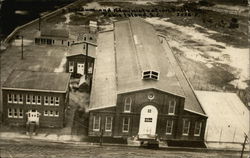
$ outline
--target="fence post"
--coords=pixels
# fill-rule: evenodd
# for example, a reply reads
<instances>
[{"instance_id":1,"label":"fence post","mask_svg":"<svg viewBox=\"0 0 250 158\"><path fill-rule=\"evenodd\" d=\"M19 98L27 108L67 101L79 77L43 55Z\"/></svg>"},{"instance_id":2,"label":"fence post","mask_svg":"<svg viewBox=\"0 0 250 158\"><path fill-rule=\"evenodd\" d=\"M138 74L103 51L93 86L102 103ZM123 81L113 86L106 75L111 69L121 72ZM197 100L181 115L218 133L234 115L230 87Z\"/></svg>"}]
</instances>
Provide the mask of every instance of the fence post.
<instances>
[{"instance_id":1,"label":"fence post","mask_svg":"<svg viewBox=\"0 0 250 158\"><path fill-rule=\"evenodd\" d=\"M220 136L219 140L219 144L221 142L222 130L224 128L221 128Z\"/></svg>"}]
</instances>

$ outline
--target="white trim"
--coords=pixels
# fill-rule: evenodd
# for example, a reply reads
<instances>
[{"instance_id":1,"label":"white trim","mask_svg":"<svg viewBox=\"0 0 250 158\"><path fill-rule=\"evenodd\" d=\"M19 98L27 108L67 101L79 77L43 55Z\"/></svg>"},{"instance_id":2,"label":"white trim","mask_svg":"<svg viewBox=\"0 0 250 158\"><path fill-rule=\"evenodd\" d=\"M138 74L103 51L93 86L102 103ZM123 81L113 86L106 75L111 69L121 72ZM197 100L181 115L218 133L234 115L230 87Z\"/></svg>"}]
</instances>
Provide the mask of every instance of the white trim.
<instances>
[{"instance_id":1,"label":"white trim","mask_svg":"<svg viewBox=\"0 0 250 158\"><path fill-rule=\"evenodd\" d=\"M36 95L36 101L37 105L41 105L42 101L42 96L38 95L37 97ZM40 103L38 103L39 98L38 100L38 98L40 97Z\"/></svg>"},{"instance_id":2,"label":"white trim","mask_svg":"<svg viewBox=\"0 0 250 158\"><path fill-rule=\"evenodd\" d=\"M200 121L196 121L195 124L194 132L194 136L200 136L202 127L202 122ZM199 125L199 133L197 134L195 134L197 122Z\"/></svg>"},{"instance_id":3,"label":"white trim","mask_svg":"<svg viewBox=\"0 0 250 158\"><path fill-rule=\"evenodd\" d=\"M172 135L173 127L174 121L172 120L167 120L166 127L166 135ZM167 131L168 125L168 121L171 121L171 126L170 129L171 127L171 132L169 134Z\"/></svg>"},{"instance_id":4,"label":"white trim","mask_svg":"<svg viewBox=\"0 0 250 158\"><path fill-rule=\"evenodd\" d=\"M128 117L124 117L123 120L122 132L127 133L129 132L130 126L130 118ZM128 125L127 123L128 127L128 130L124 130L124 124L125 126L124 122L125 124L125 119L128 119Z\"/></svg>"},{"instance_id":5,"label":"white trim","mask_svg":"<svg viewBox=\"0 0 250 158\"><path fill-rule=\"evenodd\" d=\"M101 109L113 107L116 107L116 105L109 105L107 106L102 106L89 109L88 111L98 110Z\"/></svg>"},{"instance_id":6,"label":"white trim","mask_svg":"<svg viewBox=\"0 0 250 158\"><path fill-rule=\"evenodd\" d=\"M190 123L191 123L189 119L183 119L182 135L184 136L188 136L190 131ZM185 126L184 122L187 121L188 121L188 128L187 133L184 133L184 124Z\"/></svg>"},{"instance_id":7,"label":"white trim","mask_svg":"<svg viewBox=\"0 0 250 158\"><path fill-rule=\"evenodd\" d=\"M7 95L8 103L13 103L13 97L11 93L8 93ZM10 100L11 97L11 102Z\"/></svg>"},{"instance_id":8,"label":"white trim","mask_svg":"<svg viewBox=\"0 0 250 158\"><path fill-rule=\"evenodd\" d=\"M55 106L59 106L60 102L60 97L54 97L54 104ZM55 102L59 101L58 102L58 103Z\"/></svg>"},{"instance_id":9,"label":"white trim","mask_svg":"<svg viewBox=\"0 0 250 158\"><path fill-rule=\"evenodd\" d=\"M99 116L93 116L93 131L100 131L100 129L101 117ZM96 117L98 117L98 130L96 127L95 129Z\"/></svg>"},{"instance_id":10,"label":"white trim","mask_svg":"<svg viewBox=\"0 0 250 158\"><path fill-rule=\"evenodd\" d=\"M188 109L184 108L184 110L189 112L197 114L202 116L209 117L207 115L196 112Z\"/></svg>"},{"instance_id":11,"label":"white trim","mask_svg":"<svg viewBox=\"0 0 250 158\"><path fill-rule=\"evenodd\" d=\"M111 132L112 131L113 117L112 116L106 116L105 127L105 131ZM107 119L110 117L111 118L110 127L110 129L107 129Z\"/></svg>"},{"instance_id":12,"label":"white trim","mask_svg":"<svg viewBox=\"0 0 250 158\"><path fill-rule=\"evenodd\" d=\"M46 92L61 93L66 93L68 88L65 89L67 90L61 91L56 91L50 90L46 90L32 89L18 88L14 88L2 87L2 89L7 90L12 90L27 91L42 92Z\"/></svg>"},{"instance_id":13,"label":"white trim","mask_svg":"<svg viewBox=\"0 0 250 158\"><path fill-rule=\"evenodd\" d=\"M126 113L130 113L131 111L132 98L130 97L125 97L124 104L124 112ZM129 106L129 110L126 109L127 106ZM127 105L127 101L129 98L129 102Z\"/></svg>"},{"instance_id":14,"label":"white trim","mask_svg":"<svg viewBox=\"0 0 250 158\"><path fill-rule=\"evenodd\" d=\"M176 100L174 99L170 99L172 100L169 100L168 115L175 115L176 104ZM173 112L170 113L169 110L170 112L170 107L173 107ZM173 105L170 103L174 102L174 104Z\"/></svg>"},{"instance_id":15,"label":"white trim","mask_svg":"<svg viewBox=\"0 0 250 158\"><path fill-rule=\"evenodd\" d=\"M23 97L24 99L23 94L19 94L18 100L18 104L23 104L23 100L24 100ZM22 101L20 101L20 99L21 97L22 99L21 98Z\"/></svg>"},{"instance_id":16,"label":"white trim","mask_svg":"<svg viewBox=\"0 0 250 158\"><path fill-rule=\"evenodd\" d=\"M12 94L13 96L12 95L13 100L12 103L17 104L18 102L18 95L16 94ZM15 95L16 97L16 102L15 99Z\"/></svg>"},{"instance_id":17,"label":"white trim","mask_svg":"<svg viewBox=\"0 0 250 158\"><path fill-rule=\"evenodd\" d=\"M49 96L45 96L44 97L44 105L47 106L49 105L50 101L50 100ZM45 100L46 97L49 99L47 99L48 103L45 103L46 99Z\"/></svg>"},{"instance_id":18,"label":"white trim","mask_svg":"<svg viewBox=\"0 0 250 158\"><path fill-rule=\"evenodd\" d=\"M31 104L31 95L30 94L26 94L26 104ZM29 95L29 102L27 101L28 99L27 100L28 97Z\"/></svg>"}]
</instances>

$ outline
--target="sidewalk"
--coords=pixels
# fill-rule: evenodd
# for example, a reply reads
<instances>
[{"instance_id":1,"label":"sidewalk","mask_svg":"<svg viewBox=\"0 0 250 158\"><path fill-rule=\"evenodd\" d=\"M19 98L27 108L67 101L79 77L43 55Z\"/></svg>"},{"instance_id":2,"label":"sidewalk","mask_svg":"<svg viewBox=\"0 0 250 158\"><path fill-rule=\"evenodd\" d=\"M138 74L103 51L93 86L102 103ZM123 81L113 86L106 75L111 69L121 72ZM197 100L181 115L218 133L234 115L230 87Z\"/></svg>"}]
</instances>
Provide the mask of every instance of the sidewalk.
<instances>
[{"instance_id":1,"label":"sidewalk","mask_svg":"<svg viewBox=\"0 0 250 158\"><path fill-rule=\"evenodd\" d=\"M64 135L50 134L42 133L44 134L31 135L27 135L19 133L13 132L1 132L0 135L0 139L13 140L30 140L30 139L34 140L47 141L47 142L60 143L71 144L79 146L83 145L84 146L97 146L101 145L99 143L95 143L83 141L88 137L81 135L80 136L74 135ZM215 145L208 145L208 148L201 148L181 147L173 147L167 146L167 144L160 142L160 149L158 150L175 150L195 152L195 151L204 152L221 152L225 151L232 152L240 152L242 149L242 147L239 143L238 148L234 148L228 144L218 143ZM128 140L128 144L121 144L103 143L103 146L112 146L131 147L140 147L140 143L138 141ZM245 152L249 152L249 149L245 149ZM246 145L247 148L250 145Z\"/></svg>"}]
</instances>

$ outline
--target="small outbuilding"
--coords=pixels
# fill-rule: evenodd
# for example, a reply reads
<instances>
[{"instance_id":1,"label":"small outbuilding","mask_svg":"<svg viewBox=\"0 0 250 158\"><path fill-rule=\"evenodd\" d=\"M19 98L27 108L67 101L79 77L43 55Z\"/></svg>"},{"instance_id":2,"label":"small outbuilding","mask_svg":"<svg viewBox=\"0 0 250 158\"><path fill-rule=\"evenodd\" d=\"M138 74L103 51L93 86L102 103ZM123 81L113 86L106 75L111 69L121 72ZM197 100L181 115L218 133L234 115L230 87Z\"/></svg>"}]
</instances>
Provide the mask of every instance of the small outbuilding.
<instances>
[{"instance_id":1,"label":"small outbuilding","mask_svg":"<svg viewBox=\"0 0 250 158\"><path fill-rule=\"evenodd\" d=\"M67 30L63 29L44 29L40 31L40 36L39 36L35 38L35 44L50 45L55 45L70 46L71 43L69 39L69 32Z\"/></svg>"}]
</instances>

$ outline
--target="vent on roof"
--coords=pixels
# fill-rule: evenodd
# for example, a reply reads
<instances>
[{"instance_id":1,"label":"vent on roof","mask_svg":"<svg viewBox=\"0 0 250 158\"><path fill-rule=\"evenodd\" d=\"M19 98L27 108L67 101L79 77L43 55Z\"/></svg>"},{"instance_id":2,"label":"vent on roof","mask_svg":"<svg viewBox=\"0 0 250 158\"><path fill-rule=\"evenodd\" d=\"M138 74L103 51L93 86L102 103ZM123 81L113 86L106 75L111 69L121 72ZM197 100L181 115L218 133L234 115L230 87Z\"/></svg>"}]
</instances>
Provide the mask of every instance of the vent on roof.
<instances>
[{"instance_id":1,"label":"vent on roof","mask_svg":"<svg viewBox=\"0 0 250 158\"><path fill-rule=\"evenodd\" d=\"M153 71L143 71L142 78L143 79L150 79L159 80L159 72Z\"/></svg>"}]
</instances>

